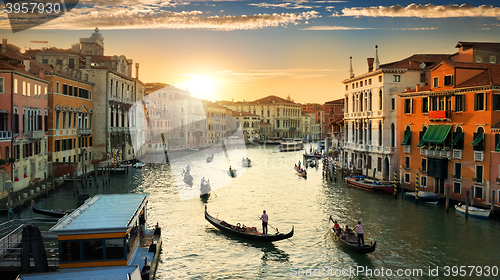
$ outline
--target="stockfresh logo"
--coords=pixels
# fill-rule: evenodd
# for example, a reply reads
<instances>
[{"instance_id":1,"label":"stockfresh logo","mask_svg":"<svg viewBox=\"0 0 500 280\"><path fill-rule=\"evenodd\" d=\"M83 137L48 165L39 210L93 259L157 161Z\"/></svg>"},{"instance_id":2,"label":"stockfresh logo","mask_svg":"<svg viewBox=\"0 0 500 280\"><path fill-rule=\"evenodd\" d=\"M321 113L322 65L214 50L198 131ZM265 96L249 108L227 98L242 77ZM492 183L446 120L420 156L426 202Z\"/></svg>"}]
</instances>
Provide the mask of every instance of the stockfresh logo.
<instances>
[{"instance_id":1,"label":"stockfresh logo","mask_svg":"<svg viewBox=\"0 0 500 280\"><path fill-rule=\"evenodd\" d=\"M70 11L72 9L78 4L79 0L67 0L63 1L59 0L40 0L34 1L4 0L5 10L8 16L11 28L14 33L22 31L41 25L59 17Z\"/></svg>"}]
</instances>

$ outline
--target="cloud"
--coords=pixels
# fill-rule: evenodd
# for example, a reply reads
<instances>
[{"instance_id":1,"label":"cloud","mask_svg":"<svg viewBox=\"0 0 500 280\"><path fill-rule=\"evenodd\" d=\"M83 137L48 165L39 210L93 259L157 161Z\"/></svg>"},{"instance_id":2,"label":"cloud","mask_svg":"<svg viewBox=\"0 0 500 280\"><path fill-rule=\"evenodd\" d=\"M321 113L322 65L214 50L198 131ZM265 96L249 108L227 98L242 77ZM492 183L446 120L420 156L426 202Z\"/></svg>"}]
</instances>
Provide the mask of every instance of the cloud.
<instances>
[{"instance_id":1,"label":"cloud","mask_svg":"<svg viewBox=\"0 0 500 280\"><path fill-rule=\"evenodd\" d=\"M414 27L412 28L391 28L388 30L401 30L410 31L427 30L436 30L439 28L437 27L424 27L418 28Z\"/></svg>"},{"instance_id":2,"label":"cloud","mask_svg":"<svg viewBox=\"0 0 500 280\"><path fill-rule=\"evenodd\" d=\"M226 31L235 30L246 30L280 26L297 25L302 21L306 21L312 18L316 18L321 17L318 12L312 11L297 13L282 13L227 16L203 16L203 12L199 11L186 11L178 12L151 10L144 6L133 9L129 7L120 9L115 8L113 9L91 10L87 8L83 8L73 14L67 15L39 27L39 29L86 29L98 26L102 29L206 29Z\"/></svg>"},{"instance_id":3,"label":"cloud","mask_svg":"<svg viewBox=\"0 0 500 280\"><path fill-rule=\"evenodd\" d=\"M483 5L475 7L468 4L456 5L444 5L436 6L432 4L420 5L422 4L410 4L409 6L403 7L399 5L390 6L386 7L382 6L346 8L342 10L342 16L359 17L405 17L428 18L439 18L462 17L500 17L500 8L489 5Z\"/></svg>"},{"instance_id":4,"label":"cloud","mask_svg":"<svg viewBox=\"0 0 500 280\"><path fill-rule=\"evenodd\" d=\"M362 27L356 27L338 26L312 26L314 27L310 27L302 29L300 30L308 30L319 31L338 30L363 30L378 29L380 28Z\"/></svg>"},{"instance_id":5,"label":"cloud","mask_svg":"<svg viewBox=\"0 0 500 280\"><path fill-rule=\"evenodd\" d=\"M233 77L240 78L246 80L255 80L272 78L281 77L287 77L295 79L302 78L307 75L308 76L321 77L331 75L330 72L335 71L331 69L317 68L297 68L295 69L283 69L261 70L249 70L244 72L240 72L232 70L226 70L218 71L217 74L221 77Z\"/></svg>"},{"instance_id":6,"label":"cloud","mask_svg":"<svg viewBox=\"0 0 500 280\"><path fill-rule=\"evenodd\" d=\"M311 6L304 3L308 3L308 1L302 0L296 0L294 1L289 1L276 4L272 3L260 2L262 3L252 3L247 5L263 8L272 8L297 9L311 9L320 7L318 6Z\"/></svg>"}]
</instances>

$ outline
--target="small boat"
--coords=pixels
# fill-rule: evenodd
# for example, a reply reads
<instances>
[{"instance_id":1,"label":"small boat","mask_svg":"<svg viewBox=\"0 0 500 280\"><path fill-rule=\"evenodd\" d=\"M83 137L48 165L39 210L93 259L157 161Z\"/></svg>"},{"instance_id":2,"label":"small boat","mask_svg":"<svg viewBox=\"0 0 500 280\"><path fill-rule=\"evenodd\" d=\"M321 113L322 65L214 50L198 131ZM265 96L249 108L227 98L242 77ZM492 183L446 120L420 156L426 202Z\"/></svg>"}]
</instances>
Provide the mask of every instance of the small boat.
<instances>
[{"instance_id":1,"label":"small boat","mask_svg":"<svg viewBox=\"0 0 500 280\"><path fill-rule=\"evenodd\" d=\"M183 180L186 184L191 185L193 184L193 178L190 174L186 173L184 173L183 176Z\"/></svg>"},{"instance_id":2,"label":"small boat","mask_svg":"<svg viewBox=\"0 0 500 280\"><path fill-rule=\"evenodd\" d=\"M189 148L190 151L199 151L199 149L197 148Z\"/></svg>"},{"instance_id":3,"label":"small boat","mask_svg":"<svg viewBox=\"0 0 500 280\"><path fill-rule=\"evenodd\" d=\"M482 209L475 207L469 206L468 209L468 215L475 217L488 219L487 218L489 217L491 210ZM457 205L455 205L455 209L459 212L465 214L465 205L461 205L460 203Z\"/></svg>"},{"instance_id":4,"label":"small boat","mask_svg":"<svg viewBox=\"0 0 500 280\"><path fill-rule=\"evenodd\" d=\"M338 242L341 246L350 250L354 252L362 254L371 253L375 251L377 242L368 240L366 238L364 239L365 243L365 245L358 245L357 237L354 233L347 235L342 236L338 233L335 231L333 227L330 227L330 232L333 236L334 240ZM369 241L370 245L366 245Z\"/></svg>"},{"instance_id":5,"label":"small boat","mask_svg":"<svg viewBox=\"0 0 500 280\"><path fill-rule=\"evenodd\" d=\"M211 189L210 183L208 181L201 185L200 188L200 198L206 198L210 197Z\"/></svg>"},{"instance_id":6,"label":"small boat","mask_svg":"<svg viewBox=\"0 0 500 280\"><path fill-rule=\"evenodd\" d=\"M72 212L68 212L58 209L43 209L35 206L34 204L34 200L33 199L31 205L33 213L41 214L54 217L60 218L65 216L66 215L71 213Z\"/></svg>"},{"instance_id":7,"label":"small boat","mask_svg":"<svg viewBox=\"0 0 500 280\"><path fill-rule=\"evenodd\" d=\"M430 204L437 204L441 199L436 193L428 191L419 191L418 194L418 201L424 202ZM415 200L415 192L407 192L403 195L406 197L411 200Z\"/></svg>"},{"instance_id":8,"label":"small boat","mask_svg":"<svg viewBox=\"0 0 500 280\"><path fill-rule=\"evenodd\" d=\"M138 162L136 163L131 167L138 169L143 169L141 168L145 166L145 163L142 162Z\"/></svg>"},{"instance_id":9,"label":"small boat","mask_svg":"<svg viewBox=\"0 0 500 280\"><path fill-rule=\"evenodd\" d=\"M209 156L208 158L207 156L206 162L209 163L213 161L214 157L213 156Z\"/></svg>"},{"instance_id":10,"label":"small boat","mask_svg":"<svg viewBox=\"0 0 500 280\"><path fill-rule=\"evenodd\" d=\"M307 161L308 166L311 167L316 167L316 165L317 165L315 160L311 160L311 159Z\"/></svg>"},{"instance_id":11,"label":"small boat","mask_svg":"<svg viewBox=\"0 0 500 280\"><path fill-rule=\"evenodd\" d=\"M228 174L232 177L236 177L236 170L234 169L230 169L228 172Z\"/></svg>"},{"instance_id":12,"label":"small boat","mask_svg":"<svg viewBox=\"0 0 500 280\"><path fill-rule=\"evenodd\" d=\"M252 163L250 159L246 158L247 159L243 159L242 162L242 166L245 167L251 167L251 163Z\"/></svg>"},{"instance_id":13,"label":"small boat","mask_svg":"<svg viewBox=\"0 0 500 280\"><path fill-rule=\"evenodd\" d=\"M381 182L368 179L364 178L366 177L362 175L361 176L355 175L356 176L346 177L345 179L347 184L354 187L361 189L375 192L386 193L388 194L393 192L394 189L394 185L388 182Z\"/></svg>"},{"instance_id":14,"label":"small boat","mask_svg":"<svg viewBox=\"0 0 500 280\"><path fill-rule=\"evenodd\" d=\"M240 226L239 223L235 225L228 224L227 222L218 219L209 215L207 211L207 207L205 205L205 219L218 229L226 233L227 233L244 238L255 241L266 242L272 242L287 239L293 236L294 232L294 226L289 233L263 234L255 230L255 228L249 227Z\"/></svg>"}]
</instances>

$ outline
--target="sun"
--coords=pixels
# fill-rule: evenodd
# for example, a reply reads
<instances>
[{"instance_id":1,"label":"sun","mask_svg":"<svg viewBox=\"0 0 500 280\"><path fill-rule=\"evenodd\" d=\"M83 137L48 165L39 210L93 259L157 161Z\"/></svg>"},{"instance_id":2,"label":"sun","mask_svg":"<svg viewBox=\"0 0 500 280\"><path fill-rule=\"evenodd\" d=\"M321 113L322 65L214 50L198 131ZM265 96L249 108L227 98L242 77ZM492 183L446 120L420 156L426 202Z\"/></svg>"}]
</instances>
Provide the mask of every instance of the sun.
<instances>
[{"instance_id":1,"label":"sun","mask_svg":"<svg viewBox=\"0 0 500 280\"><path fill-rule=\"evenodd\" d=\"M212 77L205 75L193 75L190 79L174 84L175 87L185 90L191 93L192 96L197 98L204 99L208 100L212 98L215 91L217 87L217 80Z\"/></svg>"}]
</instances>

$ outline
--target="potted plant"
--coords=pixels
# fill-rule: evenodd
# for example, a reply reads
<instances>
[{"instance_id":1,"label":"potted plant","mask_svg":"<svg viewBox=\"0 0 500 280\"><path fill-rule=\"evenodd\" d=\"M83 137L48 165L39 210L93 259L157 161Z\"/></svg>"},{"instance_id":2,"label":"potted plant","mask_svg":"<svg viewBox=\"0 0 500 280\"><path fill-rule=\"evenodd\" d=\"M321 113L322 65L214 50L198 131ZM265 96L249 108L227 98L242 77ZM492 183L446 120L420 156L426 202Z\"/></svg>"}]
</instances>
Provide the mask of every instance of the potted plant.
<instances>
[{"instance_id":1,"label":"potted plant","mask_svg":"<svg viewBox=\"0 0 500 280\"><path fill-rule=\"evenodd\" d=\"M432 146L428 149L433 150L436 148L433 146Z\"/></svg>"},{"instance_id":2,"label":"potted plant","mask_svg":"<svg viewBox=\"0 0 500 280\"><path fill-rule=\"evenodd\" d=\"M435 149L435 150L440 151L442 148L443 147L437 146Z\"/></svg>"},{"instance_id":3,"label":"potted plant","mask_svg":"<svg viewBox=\"0 0 500 280\"><path fill-rule=\"evenodd\" d=\"M476 177L474 177L471 179L475 182L479 181L478 180L478 178Z\"/></svg>"},{"instance_id":4,"label":"potted plant","mask_svg":"<svg viewBox=\"0 0 500 280\"><path fill-rule=\"evenodd\" d=\"M422 146L421 149L425 149L423 150L427 149L427 146Z\"/></svg>"},{"instance_id":5,"label":"potted plant","mask_svg":"<svg viewBox=\"0 0 500 280\"><path fill-rule=\"evenodd\" d=\"M451 149L449 147L445 147L445 151L449 151Z\"/></svg>"}]
</instances>

